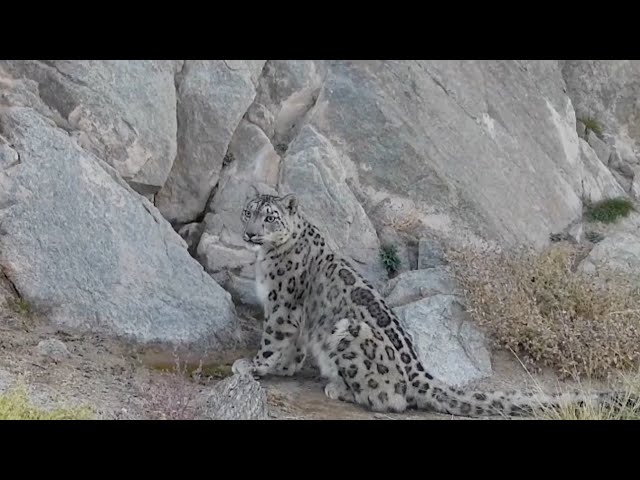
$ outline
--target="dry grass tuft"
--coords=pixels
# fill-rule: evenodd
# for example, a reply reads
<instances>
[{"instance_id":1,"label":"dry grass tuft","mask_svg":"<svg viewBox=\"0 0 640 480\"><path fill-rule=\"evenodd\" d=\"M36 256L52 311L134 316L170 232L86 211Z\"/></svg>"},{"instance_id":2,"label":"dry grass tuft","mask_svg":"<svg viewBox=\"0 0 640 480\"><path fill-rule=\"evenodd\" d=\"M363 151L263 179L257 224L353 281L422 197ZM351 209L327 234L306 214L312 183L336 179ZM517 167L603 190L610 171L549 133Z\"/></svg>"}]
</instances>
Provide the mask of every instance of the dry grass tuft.
<instances>
[{"instance_id":1,"label":"dry grass tuft","mask_svg":"<svg viewBox=\"0 0 640 480\"><path fill-rule=\"evenodd\" d=\"M194 388L194 383L189 377L199 379L200 369L189 371L187 364L182 364L176 357L174 369L160 372L145 385L142 392L146 407L150 412L152 419L165 420L192 420L196 419L197 409L196 402L197 392Z\"/></svg>"},{"instance_id":2,"label":"dry grass tuft","mask_svg":"<svg viewBox=\"0 0 640 480\"><path fill-rule=\"evenodd\" d=\"M583 406L574 405L543 409L536 417L540 419L555 420L640 420L640 377L637 373L632 375L624 375L622 389L616 389L622 395L618 399L623 406L619 408L612 408L604 406L585 405ZM583 389L582 392L586 394L590 393Z\"/></svg>"},{"instance_id":3,"label":"dry grass tuft","mask_svg":"<svg viewBox=\"0 0 640 480\"><path fill-rule=\"evenodd\" d=\"M423 225L422 219L423 215L417 208L413 207L407 212L403 214L399 214L391 220L384 222L385 226L393 228L396 232L413 234L419 228Z\"/></svg>"},{"instance_id":4,"label":"dry grass tuft","mask_svg":"<svg viewBox=\"0 0 640 480\"><path fill-rule=\"evenodd\" d=\"M553 368L562 378L585 376L594 379L602 379L617 371L631 368L637 365L640 358L640 286L619 274L600 274L596 277L578 272L575 268L586 252L579 246L557 242L540 254L526 249L511 252L459 250L448 251L448 255L467 298L469 314L491 335L499 347L513 350L528 368L538 372L542 366Z\"/></svg>"},{"instance_id":5,"label":"dry grass tuft","mask_svg":"<svg viewBox=\"0 0 640 480\"><path fill-rule=\"evenodd\" d=\"M87 408L62 408L47 410L35 407L29 401L25 385L20 384L15 386L6 392L0 395L0 420L88 420L92 418L91 413Z\"/></svg>"}]
</instances>

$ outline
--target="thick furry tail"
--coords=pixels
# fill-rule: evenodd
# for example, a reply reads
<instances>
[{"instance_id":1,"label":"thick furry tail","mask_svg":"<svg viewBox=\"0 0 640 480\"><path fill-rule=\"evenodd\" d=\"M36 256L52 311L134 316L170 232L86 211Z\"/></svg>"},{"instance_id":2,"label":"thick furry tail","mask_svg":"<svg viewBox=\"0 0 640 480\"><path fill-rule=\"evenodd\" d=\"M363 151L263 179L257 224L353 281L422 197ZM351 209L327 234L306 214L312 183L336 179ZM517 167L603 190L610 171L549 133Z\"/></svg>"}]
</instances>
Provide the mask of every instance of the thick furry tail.
<instances>
[{"instance_id":1,"label":"thick furry tail","mask_svg":"<svg viewBox=\"0 0 640 480\"><path fill-rule=\"evenodd\" d=\"M452 415L472 417L489 416L511 416L522 417L532 416L537 412L541 412L567 407L606 407L614 410L622 408L640 405L639 399L630 397L629 393L619 392L601 392L587 393L574 391L552 394L511 391L467 391L430 382L428 389L421 388L415 390L415 402L418 409L429 410Z\"/></svg>"}]
</instances>

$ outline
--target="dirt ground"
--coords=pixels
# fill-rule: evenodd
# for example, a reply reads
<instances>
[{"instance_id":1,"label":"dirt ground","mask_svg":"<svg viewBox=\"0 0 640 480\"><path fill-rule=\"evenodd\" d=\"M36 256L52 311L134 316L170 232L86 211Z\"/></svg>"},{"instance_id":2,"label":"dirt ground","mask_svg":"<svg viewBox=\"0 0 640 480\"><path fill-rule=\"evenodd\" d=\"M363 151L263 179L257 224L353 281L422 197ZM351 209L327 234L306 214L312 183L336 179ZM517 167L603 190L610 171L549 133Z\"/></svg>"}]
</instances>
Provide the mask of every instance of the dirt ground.
<instances>
[{"instance_id":1,"label":"dirt ground","mask_svg":"<svg viewBox=\"0 0 640 480\"><path fill-rule=\"evenodd\" d=\"M182 372L164 373L161 368L176 366L173 352L141 348L97 335L84 335L66 332L48 325L43 318L4 308L0 312L0 393L21 377L26 383L31 401L42 408L65 406L89 406L97 419L190 419L202 417L204 396L213 385L230 372L230 365L238 357L251 355L248 351L231 352L223 359L203 358L202 374L193 376L186 372L199 364L193 358L179 367ZM418 419L461 419L465 418L421 412L398 414L382 414L370 412L361 407L327 399L323 392L323 384L312 367L293 378L266 378L260 381L267 394L272 419L349 419L353 420ZM533 380L512 355L498 352L493 358L494 376L475 385L481 388L514 389L535 387ZM62 358L52 358L41 353L40 342L55 339L64 343L69 353ZM552 373L534 377L535 381L547 391L570 387L567 383L559 383Z\"/></svg>"}]
</instances>

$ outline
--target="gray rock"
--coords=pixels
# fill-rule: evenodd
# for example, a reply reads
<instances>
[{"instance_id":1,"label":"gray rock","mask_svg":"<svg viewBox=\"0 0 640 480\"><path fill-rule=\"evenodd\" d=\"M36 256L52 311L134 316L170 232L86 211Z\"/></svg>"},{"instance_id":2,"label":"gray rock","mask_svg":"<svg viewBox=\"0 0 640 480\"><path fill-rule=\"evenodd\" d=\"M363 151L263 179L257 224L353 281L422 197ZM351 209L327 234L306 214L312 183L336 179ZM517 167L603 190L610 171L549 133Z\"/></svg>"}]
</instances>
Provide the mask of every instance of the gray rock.
<instances>
[{"instance_id":1,"label":"gray rock","mask_svg":"<svg viewBox=\"0 0 640 480\"><path fill-rule=\"evenodd\" d=\"M230 142L227 154L231 160L222 173L208 213L205 218L205 233L198 248L198 257L208 271L221 280L225 288L232 293L234 300L255 306L257 300L254 293L252 264L256 254L249 250L241 237L242 227L240 220L241 207L253 192L252 185L258 187L265 193L277 194L282 160L281 155L289 146L281 146L290 139L296 128L295 124L311 105L313 93L320 86L320 77L316 74L314 61L268 61L259 80L258 93L246 116L239 124Z\"/></svg>"},{"instance_id":2,"label":"gray rock","mask_svg":"<svg viewBox=\"0 0 640 480\"><path fill-rule=\"evenodd\" d=\"M69 357L70 353L66 345L61 341L57 339L53 338L39 342L36 348L36 352L40 355L56 362L59 362Z\"/></svg>"},{"instance_id":3,"label":"gray rock","mask_svg":"<svg viewBox=\"0 0 640 480\"><path fill-rule=\"evenodd\" d=\"M5 170L19 163L19 157L18 153L7 144L0 143L0 170Z\"/></svg>"},{"instance_id":4,"label":"gray rock","mask_svg":"<svg viewBox=\"0 0 640 480\"><path fill-rule=\"evenodd\" d=\"M436 240L428 238L420 238L418 246L418 268L423 269L446 265L446 261L442 244Z\"/></svg>"},{"instance_id":5,"label":"gray rock","mask_svg":"<svg viewBox=\"0 0 640 480\"><path fill-rule=\"evenodd\" d=\"M623 189L623 190L629 194L631 194L633 186L633 179L626 176L615 170L611 170L612 174L616 179Z\"/></svg>"},{"instance_id":6,"label":"gray rock","mask_svg":"<svg viewBox=\"0 0 640 480\"><path fill-rule=\"evenodd\" d=\"M483 335L470 321L461 304L462 293L454 277L443 266L406 272L391 280L382 292L386 301L398 316L412 338L417 351L427 370L437 378L451 385L460 386L491 375L492 371L488 343Z\"/></svg>"},{"instance_id":7,"label":"gray rock","mask_svg":"<svg viewBox=\"0 0 640 480\"><path fill-rule=\"evenodd\" d=\"M249 375L233 375L215 385L206 400L205 413L200 419L221 420L268 420L268 406L265 392L257 381Z\"/></svg>"},{"instance_id":8,"label":"gray rock","mask_svg":"<svg viewBox=\"0 0 640 480\"><path fill-rule=\"evenodd\" d=\"M1 271L0 273L0 308L6 308L9 304L15 300L15 292L8 279Z\"/></svg>"},{"instance_id":9,"label":"gray rock","mask_svg":"<svg viewBox=\"0 0 640 480\"><path fill-rule=\"evenodd\" d=\"M280 156L263 130L257 126L243 120L238 127L229 146L229 152L233 155L234 163L228 168L226 173L227 177L241 178L248 183L263 183L273 187L277 187L281 160ZM216 206L219 202L219 198L216 198Z\"/></svg>"},{"instance_id":10,"label":"gray rock","mask_svg":"<svg viewBox=\"0 0 640 480\"><path fill-rule=\"evenodd\" d=\"M566 231L568 239L573 242L577 243L581 243L585 236L583 224L582 222L576 222L568 227Z\"/></svg>"},{"instance_id":11,"label":"gray rock","mask_svg":"<svg viewBox=\"0 0 640 480\"><path fill-rule=\"evenodd\" d=\"M576 175L580 175L582 179L582 186L583 190L582 197L592 202L596 202L608 198L614 198L625 195L625 190L617 180L615 176L600 160L593 149L583 140L579 138L580 150L580 169L575 170Z\"/></svg>"},{"instance_id":12,"label":"gray rock","mask_svg":"<svg viewBox=\"0 0 640 480\"><path fill-rule=\"evenodd\" d=\"M240 214L243 206L253 191L251 185L258 186L266 192L277 193L274 187L277 185L281 159L264 133L259 127L243 120L238 127L230 144L228 152L234 158L223 173L211 205L212 212L207 213L203 221L204 232L197 249L197 257L209 273L216 274L223 271L242 272L243 279L227 283L232 278L237 278L237 274L230 277L225 275L223 285L226 290L231 292L236 301L244 301L253 298L253 294L244 288L247 284L247 280L253 278L253 269L248 268L255 259L255 253L247 248L247 244L242 239L242 224Z\"/></svg>"},{"instance_id":13,"label":"gray rock","mask_svg":"<svg viewBox=\"0 0 640 480\"><path fill-rule=\"evenodd\" d=\"M580 270L590 273L594 273L603 268L620 272L633 277L640 279L640 227L634 231L620 231L612 233L595 245L587 257L580 263Z\"/></svg>"},{"instance_id":14,"label":"gray rock","mask_svg":"<svg viewBox=\"0 0 640 480\"><path fill-rule=\"evenodd\" d=\"M4 105L23 106L33 108L44 117L51 121L52 123L68 130L72 130L67 120L63 118L60 112L47 106L40 97L38 82L29 78L22 76L20 69L33 64L33 62L13 62L0 60L0 88L1 96ZM15 64L18 68L11 68Z\"/></svg>"},{"instance_id":15,"label":"gray rock","mask_svg":"<svg viewBox=\"0 0 640 480\"><path fill-rule=\"evenodd\" d=\"M629 147L637 145L640 140L640 125L637 120L640 115L640 104L636 101L640 95L640 60L575 60L563 62L562 73L566 83L568 93L572 100L578 118L591 118L597 121L605 135L611 135L615 137L615 146L619 147L624 144Z\"/></svg>"},{"instance_id":16,"label":"gray rock","mask_svg":"<svg viewBox=\"0 0 640 480\"><path fill-rule=\"evenodd\" d=\"M174 82L175 65L174 61L114 60L78 60L10 61L4 60L0 65L15 77L23 76L37 83L37 94L48 109L57 113L47 115L68 131L73 131L81 146L106 161L115 168L126 181L140 193L154 193L165 183L176 155L176 102ZM33 106L34 101L29 100L29 106Z\"/></svg>"},{"instance_id":17,"label":"gray rock","mask_svg":"<svg viewBox=\"0 0 640 480\"><path fill-rule=\"evenodd\" d=\"M634 166L634 175L630 189L630 195L636 199L636 200L640 200L640 167L636 166L635 168Z\"/></svg>"},{"instance_id":18,"label":"gray rock","mask_svg":"<svg viewBox=\"0 0 640 480\"><path fill-rule=\"evenodd\" d=\"M229 143L241 119L254 100L257 78L265 61L193 61L187 60L178 76L178 155L166 184L156 197L156 205L165 217L173 223L186 223L194 221L204 210L213 189L218 182Z\"/></svg>"},{"instance_id":19,"label":"gray rock","mask_svg":"<svg viewBox=\"0 0 640 480\"><path fill-rule=\"evenodd\" d=\"M253 307L259 307L260 303L255 293L254 272L255 253L243 246L232 246L216 235L211 235L205 232L202 237L198 247L197 257L207 272L211 274L218 284L231 294L234 302Z\"/></svg>"},{"instance_id":20,"label":"gray rock","mask_svg":"<svg viewBox=\"0 0 640 480\"><path fill-rule=\"evenodd\" d=\"M385 289L381 291L386 296L386 301L391 307L395 307L407 304L434 295L452 295L461 293L455 280L447 271L441 268L432 268L428 269L405 272L390 280Z\"/></svg>"},{"instance_id":21,"label":"gray rock","mask_svg":"<svg viewBox=\"0 0 640 480\"><path fill-rule=\"evenodd\" d=\"M588 143L593 149L600 160L604 165L608 165L611 151L607 144L602 141L594 132L589 131L587 138Z\"/></svg>"},{"instance_id":22,"label":"gray rock","mask_svg":"<svg viewBox=\"0 0 640 480\"><path fill-rule=\"evenodd\" d=\"M576 130L579 137L586 140L587 138L587 131L586 127L584 123L578 119L576 121Z\"/></svg>"},{"instance_id":23,"label":"gray rock","mask_svg":"<svg viewBox=\"0 0 640 480\"><path fill-rule=\"evenodd\" d=\"M256 101L250 107L247 113L247 120L262 130L265 135L269 138L274 138L275 120L273 115L267 108L267 107Z\"/></svg>"},{"instance_id":24,"label":"gray rock","mask_svg":"<svg viewBox=\"0 0 640 480\"><path fill-rule=\"evenodd\" d=\"M452 386L462 386L471 382L490 376L492 372L490 356L485 337L468 319L457 298L451 295L437 294L421 300L398 307L394 309L411 336L417 352L427 371L440 380Z\"/></svg>"},{"instance_id":25,"label":"gray rock","mask_svg":"<svg viewBox=\"0 0 640 480\"><path fill-rule=\"evenodd\" d=\"M20 293L35 310L44 311L54 324L119 335L141 342L165 342L221 348L234 344L239 337L231 296L215 283L188 253L184 242L151 204L128 187L113 168L79 147L67 133L52 126L31 108L13 107L3 109L0 119L0 133L12 143L23 161L6 173L0 171L0 264Z\"/></svg>"},{"instance_id":26,"label":"gray rock","mask_svg":"<svg viewBox=\"0 0 640 480\"><path fill-rule=\"evenodd\" d=\"M592 148L577 136L575 114L558 61L267 61L260 77L254 102L234 134L229 148L234 160L223 170L211 205L207 233L226 238L224 246L237 245L240 230L238 210L247 197L250 183L265 185L282 194L294 192L301 196L301 206L339 249L355 260L356 265L379 285L387 277L379 258L380 243L396 242L404 268L416 268L414 245L422 237L476 242L480 238L513 245L523 243L545 247L552 232L561 232L581 218L583 194L603 199L632 188L631 180L620 186L617 173L609 173ZM617 143L604 136L608 148L620 150ZM603 145L591 140L598 149Z\"/></svg>"},{"instance_id":27,"label":"gray rock","mask_svg":"<svg viewBox=\"0 0 640 480\"><path fill-rule=\"evenodd\" d=\"M347 174L340 154L329 141L312 127L306 125L288 149L281 173L281 194L293 192L298 196L301 212L325 234L330 247L350 257L354 262L354 267L358 268L371 282L378 286L387 277L379 258L379 244L375 229L364 210L345 181Z\"/></svg>"},{"instance_id":28,"label":"gray rock","mask_svg":"<svg viewBox=\"0 0 640 480\"><path fill-rule=\"evenodd\" d=\"M282 146L286 148L304 124L305 116L314 105L323 80L324 74L323 62L304 60L269 60L265 66L260 82L255 104L250 110L249 119L260 126L278 149Z\"/></svg>"},{"instance_id":29,"label":"gray rock","mask_svg":"<svg viewBox=\"0 0 640 480\"><path fill-rule=\"evenodd\" d=\"M623 176L629 179L632 179L634 175L634 170L633 170L631 162L622 159L621 155L615 150L610 157L609 163L609 167L616 172L618 172Z\"/></svg>"},{"instance_id":30,"label":"gray rock","mask_svg":"<svg viewBox=\"0 0 640 480\"><path fill-rule=\"evenodd\" d=\"M246 272L250 274L250 267L255 260L255 252L248 249L243 246L235 246L225 241L225 239L205 232L202 236L198 248L197 256L207 272L213 274L226 270L236 269L240 266L244 267Z\"/></svg>"},{"instance_id":31,"label":"gray rock","mask_svg":"<svg viewBox=\"0 0 640 480\"><path fill-rule=\"evenodd\" d=\"M249 307L252 307L252 311L262 313L262 304L256 293L255 285L255 281L253 277L237 275L232 272L228 272L224 283L220 283L232 296L236 302Z\"/></svg>"},{"instance_id":32,"label":"gray rock","mask_svg":"<svg viewBox=\"0 0 640 480\"><path fill-rule=\"evenodd\" d=\"M628 179L632 177L625 166L634 164L640 152L640 104L637 100L640 95L640 61L634 60L575 60L564 62L562 72L578 118L592 118L599 124L607 144L614 150L610 167L615 169ZM631 182L620 180L627 190L631 190Z\"/></svg>"},{"instance_id":33,"label":"gray rock","mask_svg":"<svg viewBox=\"0 0 640 480\"><path fill-rule=\"evenodd\" d=\"M199 243L204 230L204 226L203 222L192 222L194 223L187 224L181 227L178 231L179 234L183 239L187 245L189 253L193 256L196 254L197 247Z\"/></svg>"},{"instance_id":34,"label":"gray rock","mask_svg":"<svg viewBox=\"0 0 640 480\"><path fill-rule=\"evenodd\" d=\"M255 125L243 120L239 125L229 146L228 153L232 160L222 174L209 209L209 213L205 216L205 230L209 235L223 235L231 245L246 247L245 242L241 238L242 224L240 220L240 214L245 203L249 196L253 195L252 185L258 187L265 193L277 194L277 187L281 158L275 151L273 146L262 130Z\"/></svg>"},{"instance_id":35,"label":"gray rock","mask_svg":"<svg viewBox=\"0 0 640 480\"><path fill-rule=\"evenodd\" d=\"M416 215L422 226L452 236L471 232L490 236L506 243L524 242L545 245L551 231L559 231L581 215L581 181L573 173L580 160L573 106L563 91L564 83L556 61L326 61L327 74L315 106L306 117L318 133L329 140L341 157L340 164L350 178L356 179L373 206L388 198L400 197L413 200L416 211L400 210L397 215L399 223Z\"/></svg>"},{"instance_id":36,"label":"gray rock","mask_svg":"<svg viewBox=\"0 0 640 480\"><path fill-rule=\"evenodd\" d=\"M0 394L4 394L8 390L13 387L16 382L16 376L11 373L3 369L0 369Z\"/></svg>"}]
</instances>

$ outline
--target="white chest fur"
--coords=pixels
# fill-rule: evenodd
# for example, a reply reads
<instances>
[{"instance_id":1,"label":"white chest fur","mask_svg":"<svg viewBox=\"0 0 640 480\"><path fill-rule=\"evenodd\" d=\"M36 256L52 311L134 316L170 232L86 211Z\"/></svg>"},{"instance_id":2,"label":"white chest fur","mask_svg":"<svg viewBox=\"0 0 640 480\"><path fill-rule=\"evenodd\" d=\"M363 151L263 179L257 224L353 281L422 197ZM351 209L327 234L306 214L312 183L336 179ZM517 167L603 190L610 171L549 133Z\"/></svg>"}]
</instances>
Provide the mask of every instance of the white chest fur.
<instances>
[{"instance_id":1,"label":"white chest fur","mask_svg":"<svg viewBox=\"0 0 640 480\"><path fill-rule=\"evenodd\" d=\"M268 294L269 290L268 287L265 282L257 278L255 283L256 293L257 297L261 304L262 305L264 305L266 301Z\"/></svg>"},{"instance_id":2,"label":"white chest fur","mask_svg":"<svg viewBox=\"0 0 640 480\"><path fill-rule=\"evenodd\" d=\"M255 283L256 295L261 304L264 305L267 299L269 291L269 287L267 283L267 278L263 271L261 267L263 259L263 253L261 250L258 254L257 259L255 265Z\"/></svg>"}]
</instances>

